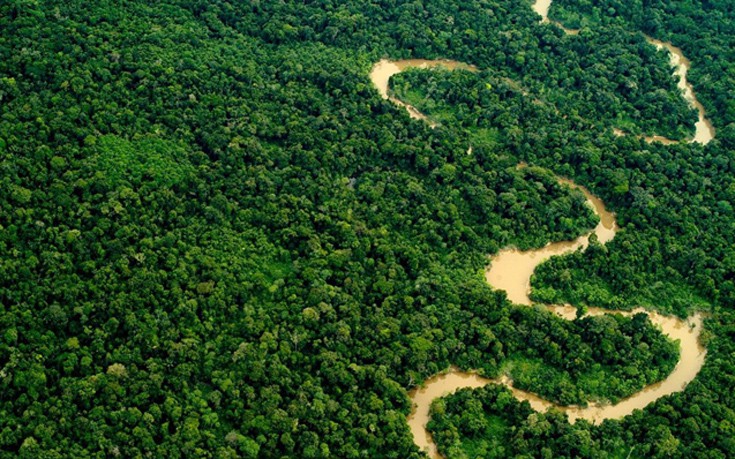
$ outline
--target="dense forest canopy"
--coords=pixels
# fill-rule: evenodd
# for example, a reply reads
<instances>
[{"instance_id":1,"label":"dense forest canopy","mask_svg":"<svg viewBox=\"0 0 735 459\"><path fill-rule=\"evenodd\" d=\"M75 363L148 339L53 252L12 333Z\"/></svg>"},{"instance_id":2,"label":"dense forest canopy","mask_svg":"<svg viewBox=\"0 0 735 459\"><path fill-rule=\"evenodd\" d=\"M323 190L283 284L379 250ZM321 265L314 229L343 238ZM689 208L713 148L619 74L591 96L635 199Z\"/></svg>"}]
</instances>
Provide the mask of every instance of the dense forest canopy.
<instances>
[{"instance_id":1,"label":"dense forest canopy","mask_svg":"<svg viewBox=\"0 0 735 459\"><path fill-rule=\"evenodd\" d=\"M515 375L531 390L563 403L625 397L671 370L676 348L643 318L565 322L541 309L515 306L482 278L488 255L508 245L529 248L581 235L596 223L582 196L555 180L562 175L586 186L616 212L621 231L612 242L544 264L533 279L537 300L630 309L640 305L681 316L705 311L708 357L701 374L686 389L620 421L571 425L558 413L533 414L497 387L444 400L446 418L436 418L440 447L459 456L498 444L524 457L683 457L735 456L735 315L735 106L732 101L733 7L726 1L626 4L605 0L555 0L551 15L583 30L572 38L552 24L541 24L527 2L488 0L250 2L187 0L97 2L8 0L0 4L0 443L3 457L264 457L420 458L406 423L409 388L451 365L497 375L510 363L533 372ZM394 76L394 88L442 122L435 130L380 97L367 76L373 64L383 58L452 58L478 66L480 73L416 71ZM638 31L675 43L693 60L690 77L718 132L712 143L648 144L635 134L659 134L686 140L696 116L679 95L666 53L648 45ZM477 416L458 420L466 403ZM569 449L581 437L585 449ZM615 126L632 135L615 137Z\"/></svg>"}]
</instances>

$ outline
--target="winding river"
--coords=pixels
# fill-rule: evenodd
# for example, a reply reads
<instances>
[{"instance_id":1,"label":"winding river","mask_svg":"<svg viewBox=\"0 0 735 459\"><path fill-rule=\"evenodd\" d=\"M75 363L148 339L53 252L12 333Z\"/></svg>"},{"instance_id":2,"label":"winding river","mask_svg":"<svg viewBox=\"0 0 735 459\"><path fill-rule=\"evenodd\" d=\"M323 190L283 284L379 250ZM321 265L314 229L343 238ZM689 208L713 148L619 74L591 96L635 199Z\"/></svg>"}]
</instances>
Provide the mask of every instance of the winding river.
<instances>
[{"instance_id":1,"label":"winding river","mask_svg":"<svg viewBox=\"0 0 735 459\"><path fill-rule=\"evenodd\" d=\"M715 131L711 121L707 118L704 108L698 100L692 86L686 77L692 64L683 53L681 49L667 42L660 41L644 34L647 41L658 49L666 49L669 53L671 65L675 68L674 74L678 79L678 87L681 91L684 98L698 113L698 120L695 125L695 134L690 141L705 144L709 143L715 137ZM558 22L549 20L548 13L552 0L536 0L532 8L538 14L542 17L542 23L552 23L571 35L577 35L579 30L566 28ZM642 137L648 142L660 142L666 144L673 144L678 142L662 136L655 136ZM614 133L619 136L626 134L622 131L614 128Z\"/></svg>"},{"instance_id":2,"label":"winding river","mask_svg":"<svg viewBox=\"0 0 735 459\"><path fill-rule=\"evenodd\" d=\"M663 333L680 344L679 360L674 370L662 381L651 385L614 405L591 403L586 407L564 406L550 402L532 393L515 388L508 376L492 379L453 368L426 381L422 387L412 390L409 395L415 407L407 419L416 444L434 459L441 458L426 427L430 417L429 413L431 402L435 399L452 393L461 388L477 388L489 384L501 384L509 388L517 400L527 400L533 409L543 412L552 407L565 412L571 423L583 418L595 424L607 419L619 419L645 407L659 398L683 390L696 376L704 363L706 351L698 341L702 328L702 317L698 314L686 320L647 311L640 308L630 311L613 311L600 308L589 308L587 315L620 314L629 317L639 312L647 313L651 322L660 328ZM528 305L533 304L528 296L530 288L530 277L537 266L553 256L571 252L588 247L590 235L596 234L600 243L606 243L614 237L617 230L614 215L605 209L604 203L584 188L565 179L559 181L583 192L589 204L600 218L600 222L594 230L572 241L556 242L536 250L521 251L510 248L502 250L491 259L491 263L486 273L486 279L494 288L506 290L510 300L517 304ZM574 320L577 309L569 305L546 305L547 309L565 319Z\"/></svg>"},{"instance_id":3,"label":"winding river","mask_svg":"<svg viewBox=\"0 0 735 459\"><path fill-rule=\"evenodd\" d=\"M652 323L658 326L665 335L680 344L679 360L674 370L663 381L650 385L614 405L591 403L586 407L557 405L529 392L515 388L507 375L492 379L452 367L445 372L429 379L420 387L408 392L415 407L407 419L416 444L434 459L442 458L425 426L430 418L429 410L433 400L450 394L461 388L478 388L490 384L500 384L509 388L518 400L527 400L536 411L544 411L553 407L566 413L572 423L581 418L596 424L606 419L619 419L645 407L657 399L683 390L697 375L704 363L706 352L699 340L702 327L702 317L698 313L685 320L639 309L631 311L614 311L589 307L587 315L619 314L629 316L646 311ZM593 210L600 218L600 223L591 231L574 240L552 243L540 249L523 251L511 248L503 249L491 259L486 274L486 280L492 287L506 291L509 299L516 304L530 305L530 279L536 267L551 257L586 248L593 233L602 245L613 239L618 228L613 214L606 209L604 203L584 188L566 179L558 180L582 192ZM382 60L373 67L370 77L383 98L407 109L411 117L425 121L433 127L437 126L416 108L388 95L388 85L390 77L408 68L428 68L441 66L450 69L464 69L476 71L476 67L456 61L415 59L398 61ZM686 77L690 64L679 48L667 43L645 37L652 45L669 50L683 96L699 113L695 136L689 141L705 144L714 138L715 132ZM574 320L577 309L569 305L544 305L547 309L565 319ZM537 0L533 8L542 18L542 22L549 22L547 13L552 0ZM644 138L650 142L674 143L674 141L658 136ZM564 29L567 33L576 34L576 30ZM617 135L625 135L622 131L614 130Z\"/></svg>"}]
</instances>

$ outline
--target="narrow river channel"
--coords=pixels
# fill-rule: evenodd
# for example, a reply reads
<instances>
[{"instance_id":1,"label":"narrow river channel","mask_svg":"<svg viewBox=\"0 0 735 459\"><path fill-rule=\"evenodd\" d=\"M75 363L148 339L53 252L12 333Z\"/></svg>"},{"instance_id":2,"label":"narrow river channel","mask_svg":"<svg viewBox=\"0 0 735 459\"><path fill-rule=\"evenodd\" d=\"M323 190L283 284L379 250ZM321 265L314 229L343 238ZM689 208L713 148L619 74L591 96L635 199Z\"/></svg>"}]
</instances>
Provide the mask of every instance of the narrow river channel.
<instances>
[{"instance_id":1,"label":"narrow river channel","mask_svg":"<svg viewBox=\"0 0 735 459\"><path fill-rule=\"evenodd\" d=\"M677 87L682 91L683 98L698 112L698 120L695 125L695 134L690 141L705 144L709 143L715 136L715 131L711 121L707 118L704 108L697 98L692 85L688 81L687 76L691 63L679 48L670 43L661 41L644 34L647 41L658 49L664 49L668 51L671 65L675 69L674 74L678 79ZM553 0L537 0L532 7L534 11L542 17L541 23L552 23L571 35L577 35L579 30L566 28L560 23L548 20L548 12ZM655 136L642 137L648 142L660 142L666 144L679 143L662 136ZM616 129L614 131L616 135L625 135L623 131Z\"/></svg>"}]
</instances>

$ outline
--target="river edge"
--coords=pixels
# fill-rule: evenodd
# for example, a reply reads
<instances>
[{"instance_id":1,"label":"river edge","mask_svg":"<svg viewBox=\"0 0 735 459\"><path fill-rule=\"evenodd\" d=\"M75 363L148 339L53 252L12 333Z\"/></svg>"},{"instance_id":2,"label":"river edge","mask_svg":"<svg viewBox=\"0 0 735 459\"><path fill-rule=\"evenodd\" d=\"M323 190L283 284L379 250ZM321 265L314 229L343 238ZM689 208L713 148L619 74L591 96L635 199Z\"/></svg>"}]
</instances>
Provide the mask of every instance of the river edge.
<instances>
[{"instance_id":1,"label":"river edge","mask_svg":"<svg viewBox=\"0 0 735 459\"><path fill-rule=\"evenodd\" d=\"M412 410L407 419L415 444L432 459L445 459L439 452L427 425L431 418L430 413L431 405L434 400L450 395L461 389L474 389L481 388L489 384L497 384L508 388L518 401L527 401L533 410L544 413L553 408L566 414L571 424L582 418L593 424L598 424L607 419L620 419L644 408L659 398L681 391L695 378L705 361L706 351L699 341L703 325L703 316L698 312L685 321L644 310L640 308L630 311L609 311L591 308L587 315L598 315L608 313L629 316L639 312L647 313L650 320L657 325L665 324L670 331L675 331L675 337L670 333L665 333L669 338L680 341L679 361L670 375L664 380L646 387L637 393L614 404L591 402L585 407L575 405L565 406L550 402L532 392L516 388L511 378L504 374L497 378L487 378L474 371L463 371L453 366L443 372L428 379L420 386L410 391L408 395L412 402ZM576 308L566 305L555 307L561 309L565 316L576 315ZM685 361L691 365L682 365Z\"/></svg>"},{"instance_id":2,"label":"river edge","mask_svg":"<svg viewBox=\"0 0 735 459\"><path fill-rule=\"evenodd\" d=\"M475 372L461 370L453 366L445 372L429 379L420 387L408 392L414 408L407 419L416 444L433 459L443 459L426 427L430 419L430 406L435 399L449 395L463 388L479 388L489 384L499 384L508 388L518 401L527 401L535 411L544 412L552 407L566 414L572 424L581 418L596 424L608 419L619 419L647 406L659 398L684 390L700 371L705 361L706 351L699 340L703 326L703 316L698 313L684 320L639 308L628 311L609 310L591 307L585 315L596 316L607 314L618 314L628 317L644 312L656 327L671 340L679 342L679 359L673 371L662 381L649 385L632 395L614 404L590 402L586 407L560 405L546 400L534 393L516 388L507 374L496 378L486 378ZM590 235L596 234L600 243L605 243L613 239L618 229L613 214L606 209L603 202L583 187L560 177L559 181L582 191L600 221L594 229L574 240L552 243L540 249L524 251L505 249L492 258L486 273L487 282L496 289L507 289L509 298L515 303L527 306L534 305L528 296L530 286L530 277L537 266L552 256L567 253L588 246ZM544 305L549 311L566 320L574 320L578 309L570 305ZM512 275L501 280L501 285L496 285L498 274L508 269L514 270Z\"/></svg>"},{"instance_id":3,"label":"river edge","mask_svg":"<svg viewBox=\"0 0 735 459\"><path fill-rule=\"evenodd\" d=\"M417 68L424 69L442 67L449 70L460 69L476 72L478 71L477 67L456 61L450 60L405 59L407 60L392 61L387 59L383 59L376 63L370 73L370 79L379 92L382 98L388 100L397 105L405 108L408 112L410 117L414 119L422 120L428 123L431 128L435 128L439 125L430 119L413 106L389 95L389 81L392 76L410 68Z\"/></svg>"},{"instance_id":4,"label":"river edge","mask_svg":"<svg viewBox=\"0 0 735 459\"><path fill-rule=\"evenodd\" d=\"M530 279L536 267L553 256L557 256L573 252L579 249L585 250L589 245L590 235L595 234L599 243L604 244L612 240L619 229L615 220L615 215L607 210L603 201L596 197L586 188L576 184L569 179L559 178L559 182L582 192L586 199L586 203L601 220L593 230L582 235L573 240L552 242L540 248L523 251L512 247L501 250L490 260L490 264L485 272L486 281L495 289L506 291L509 300L514 303L529 306L533 304L529 297L530 291ZM518 166L525 167L525 163Z\"/></svg>"}]
</instances>

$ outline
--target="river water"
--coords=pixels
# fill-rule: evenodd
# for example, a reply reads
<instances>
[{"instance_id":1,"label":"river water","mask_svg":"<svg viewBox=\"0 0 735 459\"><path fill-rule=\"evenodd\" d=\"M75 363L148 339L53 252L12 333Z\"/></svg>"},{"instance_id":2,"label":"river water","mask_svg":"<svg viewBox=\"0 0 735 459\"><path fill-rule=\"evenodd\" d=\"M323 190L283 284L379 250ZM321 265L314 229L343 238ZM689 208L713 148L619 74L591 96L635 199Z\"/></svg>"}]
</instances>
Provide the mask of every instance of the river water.
<instances>
[{"instance_id":1,"label":"river water","mask_svg":"<svg viewBox=\"0 0 735 459\"><path fill-rule=\"evenodd\" d=\"M536 267L553 256L571 252L580 248L585 249L589 243L589 238L592 233L588 233L572 241L565 241L552 243L540 249L524 251L512 248L503 249L493 258L490 267L485 274L487 282L497 289L506 291L509 299L515 304L531 305L532 303L528 296L530 289L530 279ZM600 217L600 221L593 232L597 235L599 242L604 244L613 238L617 229L614 215L606 210L603 202L598 198L594 196L584 187L573 185L571 181L562 179L560 181L581 190L589 203Z\"/></svg>"},{"instance_id":2,"label":"river water","mask_svg":"<svg viewBox=\"0 0 735 459\"><path fill-rule=\"evenodd\" d=\"M709 143L715 136L715 130L710 120L706 117L706 113L702 104L698 100L691 84L686 77L691 66L691 62L684 55L681 49L672 45L671 43L659 41L651 37L646 36L647 41L659 49L665 49L669 52L671 65L676 69L674 73L678 78L678 87L682 92L683 96L698 113L698 120L695 125L695 136L689 141L704 144ZM657 140L654 136L654 140Z\"/></svg>"}]
</instances>

